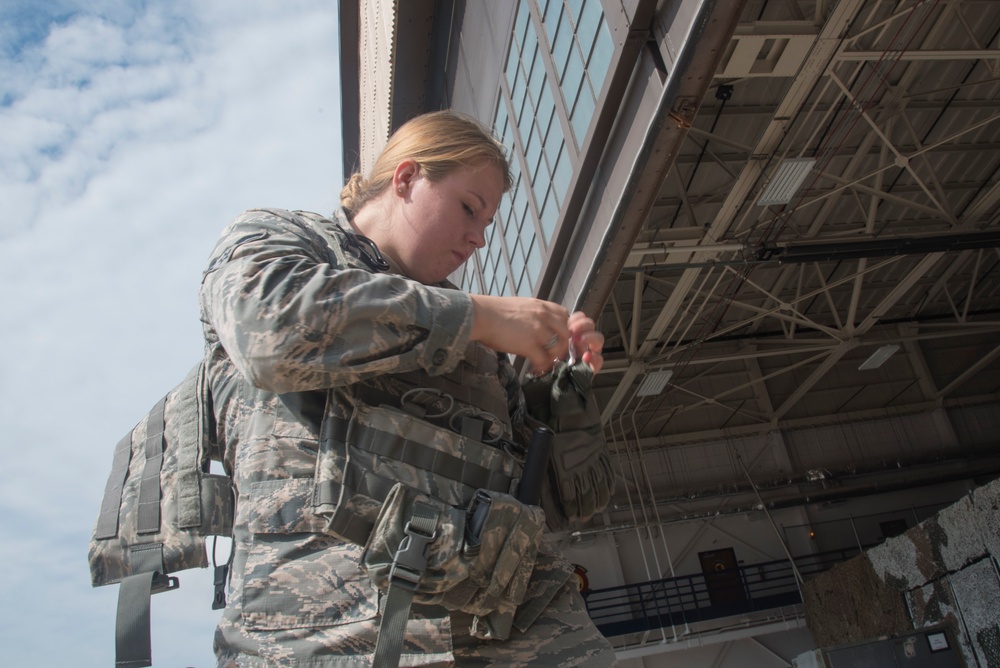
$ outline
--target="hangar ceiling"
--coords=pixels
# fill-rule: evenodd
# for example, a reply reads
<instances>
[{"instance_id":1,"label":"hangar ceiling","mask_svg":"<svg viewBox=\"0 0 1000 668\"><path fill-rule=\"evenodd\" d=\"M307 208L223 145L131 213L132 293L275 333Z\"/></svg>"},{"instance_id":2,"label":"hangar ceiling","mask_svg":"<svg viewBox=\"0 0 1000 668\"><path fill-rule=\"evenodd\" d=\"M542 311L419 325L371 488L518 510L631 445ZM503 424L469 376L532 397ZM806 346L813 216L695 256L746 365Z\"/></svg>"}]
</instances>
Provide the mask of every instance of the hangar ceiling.
<instances>
[{"instance_id":1,"label":"hangar ceiling","mask_svg":"<svg viewBox=\"0 0 1000 668\"><path fill-rule=\"evenodd\" d=\"M626 258L607 258L605 268L625 263L599 317L606 340L606 371L598 375L598 394L608 435L624 469L617 510L664 505L662 518L691 512L676 500L727 495L758 483L768 504L783 497L811 498L835 485L847 489L864 475L898 478L911 485L949 475L995 475L1000 426L987 417L955 425L948 412L998 404L1000 395L1000 2L945 0L923 2L750 0L653 207ZM878 351L888 358L864 363Z\"/></svg>"}]
</instances>

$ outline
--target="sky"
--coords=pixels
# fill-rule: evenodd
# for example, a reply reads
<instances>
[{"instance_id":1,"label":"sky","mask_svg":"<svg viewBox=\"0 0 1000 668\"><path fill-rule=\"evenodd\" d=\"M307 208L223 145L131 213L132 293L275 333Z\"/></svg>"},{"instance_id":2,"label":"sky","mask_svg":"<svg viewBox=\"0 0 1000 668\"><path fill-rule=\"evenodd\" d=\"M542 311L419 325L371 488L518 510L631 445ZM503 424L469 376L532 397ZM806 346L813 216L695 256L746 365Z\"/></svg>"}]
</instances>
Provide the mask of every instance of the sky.
<instances>
[{"instance_id":1,"label":"sky","mask_svg":"<svg viewBox=\"0 0 1000 668\"><path fill-rule=\"evenodd\" d=\"M196 297L202 269L222 228L244 209L261 206L331 212L342 184L337 2L322 0L3 0L0 5L0 280L0 636L5 666L113 666L117 586L91 588L86 554L117 441L197 362L203 349ZM153 596L153 665L213 667L212 638L219 613L211 611L211 572L207 569L179 573L181 589Z\"/></svg>"}]
</instances>

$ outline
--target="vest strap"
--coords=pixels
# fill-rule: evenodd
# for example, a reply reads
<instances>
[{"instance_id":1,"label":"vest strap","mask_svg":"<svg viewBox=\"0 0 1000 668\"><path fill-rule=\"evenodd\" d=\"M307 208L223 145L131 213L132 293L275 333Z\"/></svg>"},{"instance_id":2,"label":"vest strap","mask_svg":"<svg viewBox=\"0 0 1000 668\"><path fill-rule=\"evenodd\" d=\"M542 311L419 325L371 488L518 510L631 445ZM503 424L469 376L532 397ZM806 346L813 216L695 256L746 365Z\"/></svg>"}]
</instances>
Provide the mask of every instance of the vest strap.
<instances>
[{"instance_id":1,"label":"vest strap","mask_svg":"<svg viewBox=\"0 0 1000 668\"><path fill-rule=\"evenodd\" d=\"M389 586L373 659L373 668L396 668L399 664L409 614L415 590L421 580L427 564L426 550L430 542L435 538L439 514L438 510L429 504L418 502L414 504L414 513L404 530L406 535L395 554L389 577Z\"/></svg>"},{"instance_id":2,"label":"vest strap","mask_svg":"<svg viewBox=\"0 0 1000 668\"><path fill-rule=\"evenodd\" d=\"M120 585L116 623L116 668L141 668L152 666L150 630L150 600L152 594L178 588L180 583L177 578L164 575L155 571L151 571L129 576L123 579Z\"/></svg>"},{"instance_id":3,"label":"vest strap","mask_svg":"<svg viewBox=\"0 0 1000 668\"><path fill-rule=\"evenodd\" d=\"M116 445L113 458L112 469L107 482L94 538L100 540L112 538L118 535L120 518L120 512L125 480L127 476L131 457L131 446L132 432L128 432Z\"/></svg>"},{"instance_id":4,"label":"vest strap","mask_svg":"<svg viewBox=\"0 0 1000 668\"><path fill-rule=\"evenodd\" d=\"M166 397L163 397L149 414L146 430L147 435L144 444L145 461L140 482L138 500L137 533L141 535L155 533L160 530L160 506L161 502L160 471L163 459L165 422L164 414Z\"/></svg>"}]
</instances>

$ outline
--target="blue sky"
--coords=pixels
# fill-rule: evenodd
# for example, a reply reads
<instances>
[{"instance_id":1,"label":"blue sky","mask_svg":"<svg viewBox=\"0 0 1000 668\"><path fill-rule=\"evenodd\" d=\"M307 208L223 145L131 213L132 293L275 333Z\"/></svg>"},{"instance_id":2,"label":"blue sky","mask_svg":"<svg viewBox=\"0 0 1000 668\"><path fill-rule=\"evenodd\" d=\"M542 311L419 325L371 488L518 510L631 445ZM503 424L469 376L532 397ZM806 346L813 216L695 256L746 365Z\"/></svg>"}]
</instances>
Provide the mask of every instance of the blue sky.
<instances>
[{"instance_id":1,"label":"blue sky","mask_svg":"<svg viewBox=\"0 0 1000 668\"><path fill-rule=\"evenodd\" d=\"M336 3L329 0L44 0L6 0L0 4L0 252L0 427L0 637L6 666L111 666L117 587L90 588L86 551L116 443L164 392L180 380L202 352L197 293L202 266L222 228L243 209L262 205L330 212L342 185ZM217 613L210 611L210 572L181 573L181 590L153 597L153 656L157 666L214 666L211 643Z\"/></svg>"}]
</instances>

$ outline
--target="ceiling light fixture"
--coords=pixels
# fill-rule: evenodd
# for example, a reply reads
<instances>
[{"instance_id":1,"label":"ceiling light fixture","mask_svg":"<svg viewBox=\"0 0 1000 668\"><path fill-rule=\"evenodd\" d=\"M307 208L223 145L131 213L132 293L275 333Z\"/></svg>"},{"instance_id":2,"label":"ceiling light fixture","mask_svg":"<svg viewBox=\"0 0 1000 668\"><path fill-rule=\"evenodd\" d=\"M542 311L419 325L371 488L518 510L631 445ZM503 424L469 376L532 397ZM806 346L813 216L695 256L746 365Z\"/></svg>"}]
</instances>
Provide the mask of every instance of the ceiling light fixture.
<instances>
[{"instance_id":1,"label":"ceiling light fixture","mask_svg":"<svg viewBox=\"0 0 1000 668\"><path fill-rule=\"evenodd\" d=\"M637 389L637 396L641 397L654 396L660 394L672 376L674 370L659 370L647 374Z\"/></svg>"},{"instance_id":2,"label":"ceiling light fixture","mask_svg":"<svg viewBox=\"0 0 1000 668\"><path fill-rule=\"evenodd\" d=\"M761 194L757 202L758 206L784 205L789 203L795 195L811 171L816 162L816 158L793 158L783 160L779 165Z\"/></svg>"},{"instance_id":3,"label":"ceiling light fixture","mask_svg":"<svg viewBox=\"0 0 1000 668\"><path fill-rule=\"evenodd\" d=\"M858 370L869 370L876 369L883 365L887 359L900 349L900 344L887 344L880 347L871 354L858 368Z\"/></svg>"}]
</instances>

